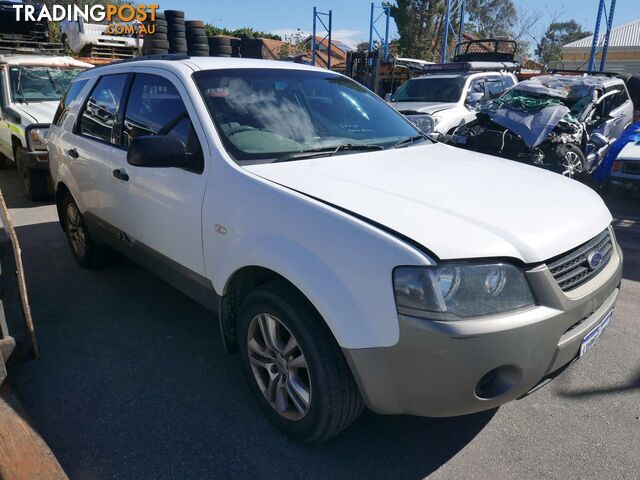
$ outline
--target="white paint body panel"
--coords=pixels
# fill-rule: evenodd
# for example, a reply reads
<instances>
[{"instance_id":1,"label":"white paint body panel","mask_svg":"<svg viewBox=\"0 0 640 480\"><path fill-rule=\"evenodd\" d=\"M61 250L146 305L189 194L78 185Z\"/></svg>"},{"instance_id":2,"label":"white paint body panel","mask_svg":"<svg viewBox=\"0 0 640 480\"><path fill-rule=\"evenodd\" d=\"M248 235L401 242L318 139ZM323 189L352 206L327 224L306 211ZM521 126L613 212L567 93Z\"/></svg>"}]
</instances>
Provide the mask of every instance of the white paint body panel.
<instances>
[{"instance_id":1,"label":"white paint body panel","mask_svg":"<svg viewBox=\"0 0 640 480\"><path fill-rule=\"evenodd\" d=\"M419 247L327 203L352 211L412 239L443 258L512 257L529 263L543 260L581 244L603 230L612 218L595 193L578 183L536 168L440 145L435 145L248 167L238 166L225 152L205 105L191 79L192 70L228 67L314 69L303 65L242 59L196 58L173 62L140 61L133 65L116 65L83 74L88 77L129 70L157 67L160 74L183 83L182 95L189 98L188 109L205 153L205 172L194 181L176 179L174 169L148 173L134 172L147 187L116 193L110 172L96 164L93 173L79 173L64 153L72 141L66 137L74 117L70 114L62 127L52 127L51 144L53 181L66 183L84 211L96 209L103 216L105 205L115 206L113 219L135 227L147 245L210 280L218 294L223 295L233 273L246 266L261 266L279 273L299 288L319 311L342 348L388 347L398 342L399 330L392 284L392 271L398 265L429 265L436 260ZM179 212L186 213L191 225L201 215L201 233L186 231ZM122 167L122 158L111 153L108 169ZM90 201L88 183L103 191ZM193 249L192 256L185 260L184 248ZM215 225L225 226L226 234L217 233ZM80 106L75 103L70 107L74 115ZM126 166L127 173L134 174L132 166Z\"/></svg>"}]
</instances>

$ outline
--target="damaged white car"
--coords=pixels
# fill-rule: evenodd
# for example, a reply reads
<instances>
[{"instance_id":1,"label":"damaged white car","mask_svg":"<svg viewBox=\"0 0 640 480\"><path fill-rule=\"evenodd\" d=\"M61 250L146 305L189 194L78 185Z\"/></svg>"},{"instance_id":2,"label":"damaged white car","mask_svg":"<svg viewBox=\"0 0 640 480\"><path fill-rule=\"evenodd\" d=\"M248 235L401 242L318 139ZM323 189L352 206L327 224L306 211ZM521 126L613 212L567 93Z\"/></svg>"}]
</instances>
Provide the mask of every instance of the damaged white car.
<instances>
[{"instance_id":1,"label":"damaged white car","mask_svg":"<svg viewBox=\"0 0 640 480\"><path fill-rule=\"evenodd\" d=\"M604 76L556 75L538 76L520 83L499 98L487 104L478 114L475 120L457 129L451 137L450 144L472 150L534 164L573 178L581 177L593 171L603 159L610 146L632 122L633 106L623 80L616 77Z\"/></svg>"}]
</instances>

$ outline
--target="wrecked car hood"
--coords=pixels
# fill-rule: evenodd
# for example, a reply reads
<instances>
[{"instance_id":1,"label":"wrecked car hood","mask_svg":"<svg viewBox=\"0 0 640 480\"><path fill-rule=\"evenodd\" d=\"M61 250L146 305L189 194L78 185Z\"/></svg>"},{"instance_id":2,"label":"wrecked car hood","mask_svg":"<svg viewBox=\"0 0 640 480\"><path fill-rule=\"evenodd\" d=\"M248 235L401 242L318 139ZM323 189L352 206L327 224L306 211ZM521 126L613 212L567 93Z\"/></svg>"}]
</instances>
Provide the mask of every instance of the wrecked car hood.
<instances>
[{"instance_id":1,"label":"wrecked car hood","mask_svg":"<svg viewBox=\"0 0 640 480\"><path fill-rule=\"evenodd\" d=\"M546 140L549 135L570 110L565 105L548 106L534 113L529 113L513 110L507 107L500 108L489 114L492 121L520 136L524 142L528 147L533 148L539 145Z\"/></svg>"},{"instance_id":2,"label":"wrecked car hood","mask_svg":"<svg viewBox=\"0 0 640 480\"><path fill-rule=\"evenodd\" d=\"M454 108L458 105L455 103L436 103L414 102L392 102L391 105L397 110L402 112L405 111L412 111L421 113L432 114L445 110Z\"/></svg>"},{"instance_id":3,"label":"wrecked car hood","mask_svg":"<svg viewBox=\"0 0 640 480\"><path fill-rule=\"evenodd\" d=\"M512 257L527 263L541 262L572 249L597 235L611 222L611 215L601 199L595 192L580 183L535 167L439 144L286 162L246 166L247 170L276 183L354 213L414 240L428 249L441 259Z\"/></svg>"}]
</instances>

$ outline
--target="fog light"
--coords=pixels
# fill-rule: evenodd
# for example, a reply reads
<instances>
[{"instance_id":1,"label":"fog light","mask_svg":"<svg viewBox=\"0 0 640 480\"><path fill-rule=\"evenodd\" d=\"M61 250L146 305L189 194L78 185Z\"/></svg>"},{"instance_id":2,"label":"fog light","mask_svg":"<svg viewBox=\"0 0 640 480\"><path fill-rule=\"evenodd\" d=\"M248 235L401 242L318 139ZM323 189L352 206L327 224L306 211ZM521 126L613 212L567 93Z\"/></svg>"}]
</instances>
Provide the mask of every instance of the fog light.
<instances>
[{"instance_id":1,"label":"fog light","mask_svg":"<svg viewBox=\"0 0 640 480\"><path fill-rule=\"evenodd\" d=\"M475 393L478 398L486 400L492 399L507 393L515 387L521 378L521 372L518 367L511 365L504 365L490 371L480 379L475 388Z\"/></svg>"}]
</instances>

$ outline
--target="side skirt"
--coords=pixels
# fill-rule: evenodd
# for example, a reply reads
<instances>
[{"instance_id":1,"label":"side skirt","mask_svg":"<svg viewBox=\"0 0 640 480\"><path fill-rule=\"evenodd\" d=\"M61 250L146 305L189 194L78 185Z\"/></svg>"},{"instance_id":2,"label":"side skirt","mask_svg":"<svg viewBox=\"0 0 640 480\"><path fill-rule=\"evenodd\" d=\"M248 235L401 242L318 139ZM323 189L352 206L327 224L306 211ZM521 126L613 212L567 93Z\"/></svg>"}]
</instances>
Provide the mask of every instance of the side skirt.
<instances>
[{"instance_id":1,"label":"side skirt","mask_svg":"<svg viewBox=\"0 0 640 480\"><path fill-rule=\"evenodd\" d=\"M195 300L209 310L219 316L220 311L220 298L209 279L183 266L139 241L133 241L123 232L90 213L86 211L83 216L88 229L91 235L96 241L107 245L153 273L183 293Z\"/></svg>"}]
</instances>

